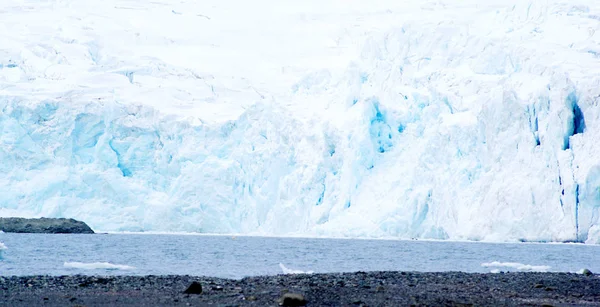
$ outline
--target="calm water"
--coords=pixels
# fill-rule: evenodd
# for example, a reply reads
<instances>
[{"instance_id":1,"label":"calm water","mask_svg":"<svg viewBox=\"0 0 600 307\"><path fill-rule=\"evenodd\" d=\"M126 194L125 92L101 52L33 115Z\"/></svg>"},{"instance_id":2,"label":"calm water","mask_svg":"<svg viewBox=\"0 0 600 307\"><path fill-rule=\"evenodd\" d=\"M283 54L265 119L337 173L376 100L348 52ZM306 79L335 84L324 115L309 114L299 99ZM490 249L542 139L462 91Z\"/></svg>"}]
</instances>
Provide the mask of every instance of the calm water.
<instances>
[{"instance_id":1,"label":"calm water","mask_svg":"<svg viewBox=\"0 0 600 307\"><path fill-rule=\"evenodd\" d=\"M247 276L281 274L280 262L290 269L319 272L339 272L384 270L489 272L493 269L510 270L529 269L515 264L511 267L485 267L481 264L495 261L540 266L549 266L548 271L575 272L586 267L595 272L600 272L600 246L572 244L501 244L458 242L322 239L177 235L141 235L119 234L74 235L24 234L1 233L0 239L7 247L0 262L0 275L65 274L88 274L101 275L184 274L236 278ZM88 269L65 266L65 262L97 263L103 262L134 267L129 269Z\"/></svg>"}]
</instances>

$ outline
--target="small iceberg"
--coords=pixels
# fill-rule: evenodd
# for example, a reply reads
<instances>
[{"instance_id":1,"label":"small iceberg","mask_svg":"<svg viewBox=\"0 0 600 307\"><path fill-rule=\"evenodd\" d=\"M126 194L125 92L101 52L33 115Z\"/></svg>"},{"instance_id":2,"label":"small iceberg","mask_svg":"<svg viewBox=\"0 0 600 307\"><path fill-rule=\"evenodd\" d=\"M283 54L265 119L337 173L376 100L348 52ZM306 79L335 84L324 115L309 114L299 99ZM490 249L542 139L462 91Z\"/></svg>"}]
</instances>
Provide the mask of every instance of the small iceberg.
<instances>
[{"instance_id":1,"label":"small iceberg","mask_svg":"<svg viewBox=\"0 0 600 307\"><path fill-rule=\"evenodd\" d=\"M482 263L481 266L483 267L500 268L504 268L513 269L518 271L529 272L547 272L552 267L543 265L531 265L513 262L504 262L492 261L494 262ZM490 272L494 273L498 273L500 269L494 269Z\"/></svg>"},{"instance_id":2,"label":"small iceberg","mask_svg":"<svg viewBox=\"0 0 600 307\"><path fill-rule=\"evenodd\" d=\"M64 262L64 267L71 268L90 270L98 269L115 270L131 270L135 269L135 267L124 265L117 264L113 264L108 262L95 262L91 263L75 262Z\"/></svg>"},{"instance_id":3,"label":"small iceberg","mask_svg":"<svg viewBox=\"0 0 600 307\"><path fill-rule=\"evenodd\" d=\"M6 245L4 243L0 242L0 259L4 258L3 257L3 251L7 249Z\"/></svg>"},{"instance_id":4,"label":"small iceberg","mask_svg":"<svg viewBox=\"0 0 600 307\"><path fill-rule=\"evenodd\" d=\"M285 265L281 263L279 263L279 265L282 270L284 274L311 274L314 272L312 271L304 271L292 269L285 267Z\"/></svg>"}]
</instances>

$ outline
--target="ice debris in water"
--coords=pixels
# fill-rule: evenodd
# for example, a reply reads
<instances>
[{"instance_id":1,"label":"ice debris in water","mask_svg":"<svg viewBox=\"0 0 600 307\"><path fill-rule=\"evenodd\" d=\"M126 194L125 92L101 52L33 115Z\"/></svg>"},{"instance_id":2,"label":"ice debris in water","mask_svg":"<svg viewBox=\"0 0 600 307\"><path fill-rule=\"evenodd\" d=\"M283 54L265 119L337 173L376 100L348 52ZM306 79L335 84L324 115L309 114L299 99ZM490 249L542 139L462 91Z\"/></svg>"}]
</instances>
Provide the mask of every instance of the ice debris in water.
<instances>
[{"instance_id":1,"label":"ice debris in water","mask_svg":"<svg viewBox=\"0 0 600 307\"><path fill-rule=\"evenodd\" d=\"M284 264L280 263L279 264L279 265L282 270L284 274L311 274L314 272L312 271L305 271L293 269L287 268Z\"/></svg>"},{"instance_id":2,"label":"ice debris in water","mask_svg":"<svg viewBox=\"0 0 600 307\"><path fill-rule=\"evenodd\" d=\"M4 258L3 257L3 251L7 249L6 245L4 243L0 242L0 259Z\"/></svg>"},{"instance_id":3,"label":"ice debris in water","mask_svg":"<svg viewBox=\"0 0 600 307\"><path fill-rule=\"evenodd\" d=\"M531 265L514 262L504 262L492 261L494 262L482 263L481 266L484 267L491 267L513 269L518 271L537 272L547 272L552 267L544 265ZM491 273L496 273L493 271L498 271L498 269L493 269Z\"/></svg>"},{"instance_id":4,"label":"ice debris in water","mask_svg":"<svg viewBox=\"0 0 600 307\"><path fill-rule=\"evenodd\" d=\"M107 262L94 262L90 263L76 262L64 262L64 267L71 268L90 270L98 269L117 270L132 270L136 268L131 266L126 265L114 264Z\"/></svg>"}]
</instances>

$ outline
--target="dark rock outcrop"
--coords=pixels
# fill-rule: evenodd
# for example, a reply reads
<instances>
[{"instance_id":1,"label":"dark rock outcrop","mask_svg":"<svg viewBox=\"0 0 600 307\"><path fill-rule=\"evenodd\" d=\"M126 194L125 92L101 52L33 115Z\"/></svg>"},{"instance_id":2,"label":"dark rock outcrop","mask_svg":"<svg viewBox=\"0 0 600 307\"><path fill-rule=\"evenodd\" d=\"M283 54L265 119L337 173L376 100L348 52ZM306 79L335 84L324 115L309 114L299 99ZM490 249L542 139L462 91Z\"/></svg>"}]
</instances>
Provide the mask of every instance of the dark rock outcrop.
<instances>
[{"instance_id":1,"label":"dark rock outcrop","mask_svg":"<svg viewBox=\"0 0 600 307\"><path fill-rule=\"evenodd\" d=\"M0 218L0 230L9 233L51 233L58 234L56 233L71 234L93 234L94 232L88 225L83 222L72 219L58 218L41 218L37 219L17 218Z\"/></svg>"}]
</instances>

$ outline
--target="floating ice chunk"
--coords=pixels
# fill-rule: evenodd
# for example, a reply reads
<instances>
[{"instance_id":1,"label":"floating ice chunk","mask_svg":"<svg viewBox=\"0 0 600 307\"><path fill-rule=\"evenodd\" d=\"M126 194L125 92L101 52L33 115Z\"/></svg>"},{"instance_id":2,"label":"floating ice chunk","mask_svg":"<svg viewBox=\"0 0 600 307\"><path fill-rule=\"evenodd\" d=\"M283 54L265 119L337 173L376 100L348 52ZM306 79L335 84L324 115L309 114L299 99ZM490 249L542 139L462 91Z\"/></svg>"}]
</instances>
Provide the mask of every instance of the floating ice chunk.
<instances>
[{"instance_id":1,"label":"floating ice chunk","mask_svg":"<svg viewBox=\"0 0 600 307\"><path fill-rule=\"evenodd\" d=\"M131 270L135 269L135 267L124 265L117 264L113 264L108 262L95 262L91 263L75 262L65 262L63 267L72 268L90 270L98 269L117 270Z\"/></svg>"},{"instance_id":2,"label":"floating ice chunk","mask_svg":"<svg viewBox=\"0 0 600 307\"><path fill-rule=\"evenodd\" d=\"M0 242L0 259L4 258L3 257L3 251L7 249L6 245L4 243Z\"/></svg>"},{"instance_id":3,"label":"floating ice chunk","mask_svg":"<svg viewBox=\"0 0 600 307\"><path fill-rule=\"evenodd\" d=\"M314 272L312 271L304 271L292 269L286 267L281 263L279 263L279 265L282 270L284 274L311 274Z\"/></svg>"},{"instance_id":4,"label":"floating ice chunk","mask_svg":"<svg viewBox=\"0 0 600 307\"><path fill-rule=\"evenodd\" d=\"M518 271L537 272L547 272L552 267L543 265L533 265L523 264L515 262L502 262L495 261L487 263L482 263L481 266L484 267L500 267L505 268L514 269ZM496 268L490 272L494 273L498 270Z\"/></svg>"}]
</instances>

